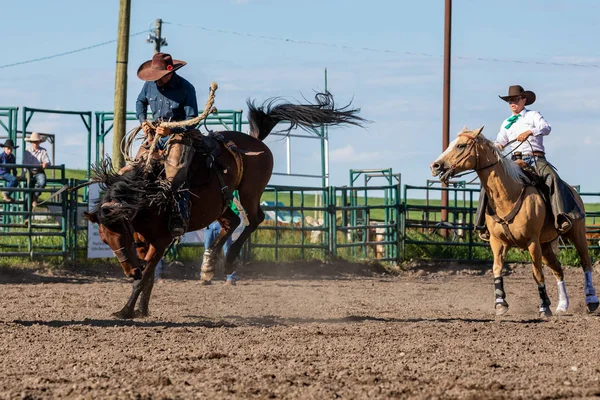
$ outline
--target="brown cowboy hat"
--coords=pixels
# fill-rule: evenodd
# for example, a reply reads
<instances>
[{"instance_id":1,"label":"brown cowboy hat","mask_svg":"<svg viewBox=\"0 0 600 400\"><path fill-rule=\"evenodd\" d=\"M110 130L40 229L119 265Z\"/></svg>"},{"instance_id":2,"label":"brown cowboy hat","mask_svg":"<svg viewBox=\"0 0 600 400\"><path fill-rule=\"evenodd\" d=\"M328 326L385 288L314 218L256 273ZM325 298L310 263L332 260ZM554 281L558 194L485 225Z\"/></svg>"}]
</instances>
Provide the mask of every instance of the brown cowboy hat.
<instances>
[{"instance_id":1,"label":"brown cowboy hat","mask_svg":"<svg viewBox=\"0 0 600 400\"><path fill-rule=\"evenodd\" d=\"M28 142L41 142L39 143L46 141L47 137L46 136L42 136L37 132L32 132L32 133L28 138L27 136L24 140Z\"/></svg>"},{"instance_id":2,"label":"brown cowboy hat","mask_svg":"<svg viewBox=\"0 0 600 400\"><path fill-rule=\"evenodd\" d=\"M162 53L156 53L151 60L144 62L138 69L137 74L140 79L146 81L155 81L160 79L166 75L179 69L187 64L185 61L177 60L173 60L170 54Z\"/></svg>"},{"instance_id":3,"label":"brown cowboy hat","mask_svg":"<svg viewBox=\"0 0 600 400\"><path fill-rule=\"evenodd\" d=\"M0 147L5 147L9 148L14 149L18 148L20 146L15 146L13 140L9 139L7 139L4 144L1 144Z\"/></svg>"},{"instance_id":4,"label":"brown cowboy hat","mask_svg":"<svg viewBox=\"0 0 600 400\"><path fill-rule=\"evenodd\" d=\"M531 91L525 91L522 86L518 85L514 85L509 87L508 94L507 96L498 96L503 100L508 102L511 99L517 97L523 97L527 99L525 105L529 105L534 103L536 99L535 93Z\"/></svg>"}]
</instances>

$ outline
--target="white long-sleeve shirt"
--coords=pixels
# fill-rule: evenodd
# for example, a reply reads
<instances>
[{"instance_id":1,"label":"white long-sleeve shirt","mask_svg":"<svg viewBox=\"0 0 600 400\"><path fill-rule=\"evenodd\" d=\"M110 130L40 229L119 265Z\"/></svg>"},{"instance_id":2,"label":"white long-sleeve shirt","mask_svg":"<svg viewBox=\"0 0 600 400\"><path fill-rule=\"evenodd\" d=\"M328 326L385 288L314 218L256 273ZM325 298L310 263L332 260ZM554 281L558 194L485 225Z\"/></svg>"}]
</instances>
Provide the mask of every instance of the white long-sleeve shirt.
<instances>
[{"instance_id":1,"label":"white long-sleeve shirt","mask_svg":"<svg viewBox=\"0 0 600 400\"><path fill-rule=\"evenodd\" d=\"M520 114L520 117L514 122L510 128L506 129L505 126L509 123L508 118L501 125L500 130L497 136L496 143L505 146L511 141L515 139L521 134L530 129L533 134L523 143L516 141L510 145L513 150L518 147L516 150L521 152L526 155L530 154L534 151L546 152L543 145L543 137L548 135L551 131L551 127L538 111L523 109Z\"/></svg>"}]
</instances>

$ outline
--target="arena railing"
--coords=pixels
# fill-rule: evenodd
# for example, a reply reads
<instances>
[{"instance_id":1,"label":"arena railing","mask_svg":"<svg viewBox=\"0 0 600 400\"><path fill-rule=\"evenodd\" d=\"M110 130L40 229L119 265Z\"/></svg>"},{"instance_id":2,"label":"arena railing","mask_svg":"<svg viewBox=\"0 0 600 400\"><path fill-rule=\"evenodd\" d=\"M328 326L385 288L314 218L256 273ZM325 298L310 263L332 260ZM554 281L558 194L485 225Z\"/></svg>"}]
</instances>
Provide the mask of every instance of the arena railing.
<instances>
[{"instance_id":1,"label":"arena railing","mask_svg":"<svg viewBox=\"0 0 600 400\"><path fill-rule=\"evenodd\" d=\"M28 169L40 166L23 164L15 164L10 166L18 169L18 188L6 188L6 181L0 179L0 191L10 193L14 199L13 203L0 202L0 255L7 257L21 257L25 258L44 257L64 257L68 256L69 246L67 238L69 230L68 211L68 197L65 193L35 209L31 207L34 192L41 192L39 202L41 202L66 184L64 165L46 167L46 172L54 170L59 172L59 177L53 178L47 175L46 187L38 190L30 185L32 177ZM20 174L23 169L26 171L24 175Z\"/></svg>"}]
</instances>

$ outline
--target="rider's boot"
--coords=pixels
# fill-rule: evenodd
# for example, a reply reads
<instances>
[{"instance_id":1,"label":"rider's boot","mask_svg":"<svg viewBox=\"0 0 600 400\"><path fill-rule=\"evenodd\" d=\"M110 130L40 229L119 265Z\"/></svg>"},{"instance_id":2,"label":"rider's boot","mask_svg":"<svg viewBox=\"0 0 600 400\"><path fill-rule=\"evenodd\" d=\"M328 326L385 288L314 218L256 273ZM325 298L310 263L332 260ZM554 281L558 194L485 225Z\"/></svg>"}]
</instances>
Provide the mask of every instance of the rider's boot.
<instances>
[{"instance_id":1,"label":"rider's boot","mask_svg":"<svg viewBox=\"0 0 600 400\"><path fill-rule=\"evenodd\" d=\"M175 237L181 236L185 234L187 227L187 221L189 217L188 203L189 201L189 194L186 190L178 193L176 206L172 209L170 217L170 226L169 226L172 236Z\"/></svg>"},{"instance_id":2,"label":"rider's boot","mask_svg":"<svg viewBox=\"0 0 600 400\"><path fill-rule=\"evenodd\" d=\"M563 234L569 231L572 227L572 223L570 219L566 216L564 214L560 214L557 219L558 225L558 231L562 234Z\"/></svg>"},{"instance_id":3,"label":"rider's boot","mask_svg":"<svg viewBox=\"0 0 600 400\"><path fill-rule=\"evenodd\" d=\"M479 236L482 241L490 242L490 234L488 229L485 225L479 229Z\"/></svg>"},{"instance_id":4,"label":"rider's boot","mask_svg":"<svg viewBox=\"0 0 600 400\"><path fill-rule=\"evenodd\" d=\"M184 235L186 230L186 226L185 222L180 213L178 209L173 209L170 216L170 230L172 237L178 237Z\"/></svg>"}]
</instances>

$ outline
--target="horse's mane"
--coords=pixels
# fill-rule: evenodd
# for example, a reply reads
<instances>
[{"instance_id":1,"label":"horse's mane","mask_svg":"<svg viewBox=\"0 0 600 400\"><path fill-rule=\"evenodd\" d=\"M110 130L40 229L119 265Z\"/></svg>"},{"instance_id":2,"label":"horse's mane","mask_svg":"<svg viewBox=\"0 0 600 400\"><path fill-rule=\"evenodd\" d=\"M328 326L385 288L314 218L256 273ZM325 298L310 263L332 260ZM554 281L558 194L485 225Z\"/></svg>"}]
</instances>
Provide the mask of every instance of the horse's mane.
<instances>
[{"instance_id":1,"label":"horse's mane","mask_svg":"<svg viewBox=\"0 0 600 400\"><path fill-rule=\"evenodd\" d=\"M511 157L505 157L500 149L496 146L494 142L484 136L480 134L479 136L487 146L491 148L496 156L500 165L501 165L508 177L518 183L523 183L528 182L528 178L518 164L512 161Z\"/></svg>"},{"instance_id":2,"label":"horse's mane","mask_svg":"<svg viewBox=\"0 0 600 400\"><path fill-rule=\"evenodd\" d=\"M144 169L145 163L140 163L131 170L121 175L113 170L111 160L107 158L100 163L92 166L92 179L100 184L102 194L93 211L101 223L108 226L117 222L123 218L133 219L140 211L155 208L157 212L162 212L171 201L172 197L169 186L158 177L162 168L159 163L155 163L151 171L147 174ZM113 202L119 206L103 208L102 205Z\"/></svg>"}]
</instances>

